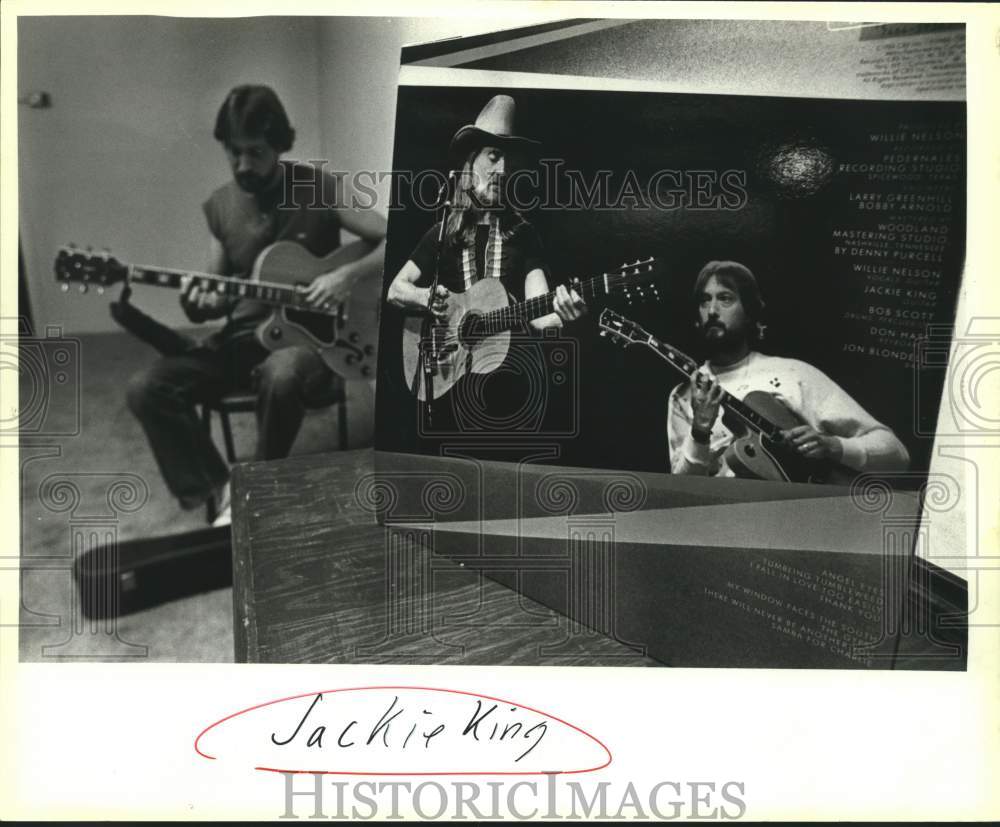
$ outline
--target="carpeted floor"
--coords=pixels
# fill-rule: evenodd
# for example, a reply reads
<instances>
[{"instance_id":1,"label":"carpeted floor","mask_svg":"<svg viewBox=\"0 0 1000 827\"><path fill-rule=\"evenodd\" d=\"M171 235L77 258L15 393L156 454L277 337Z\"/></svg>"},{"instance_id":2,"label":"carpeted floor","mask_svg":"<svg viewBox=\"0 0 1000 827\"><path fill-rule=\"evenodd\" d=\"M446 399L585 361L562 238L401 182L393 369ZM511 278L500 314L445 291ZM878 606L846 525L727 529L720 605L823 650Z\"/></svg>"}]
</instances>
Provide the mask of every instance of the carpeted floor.
<instances>
[{"instance_id":1,"label":"carpeted floor","mask_svg":"<svg viewBox=\"0 0 1000 827\"><path fill-rule=\"evenodd\" d=\"M232 588L225 588L180 600L119 618L116 624L85 621L79 611L72 574L72 560L94 543L178 534L207 526L205 511L182 511L163 483L140 426L124 404L124 380L157 357L154 351L123 333L67 337L64 344L48 342L22 353L21 390L22 432L20 453L21 539L22 566L20 660L106 660L192 662L225 662L233 660ZM293 455L336 450L337 412L333 408L309 413L292 451ZM348 431L351 448L369 444L372 436L372 398L367 382L348 385ZM251 457L255 438L255 418L249 414L232 418L238 455ZM223 450L217 420L215 438Z\"/></svg>"}]
</instances>

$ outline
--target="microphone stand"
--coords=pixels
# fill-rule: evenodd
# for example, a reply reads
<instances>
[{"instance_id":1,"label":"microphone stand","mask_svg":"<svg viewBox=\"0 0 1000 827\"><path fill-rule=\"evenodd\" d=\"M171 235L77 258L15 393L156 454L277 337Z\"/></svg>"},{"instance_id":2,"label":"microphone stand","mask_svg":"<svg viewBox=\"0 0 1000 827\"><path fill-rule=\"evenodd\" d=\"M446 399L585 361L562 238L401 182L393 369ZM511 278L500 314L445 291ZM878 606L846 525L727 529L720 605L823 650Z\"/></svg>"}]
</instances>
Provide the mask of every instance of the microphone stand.
<instances>
[{"instance_id":1,"label":"microphone stand","mask_svg":"<svg viewBox=\"0 0 1000 827\"><path fill-rule=\"evenodd\" d=\"M438 323L431 310L440 278L440 259L445 228L453 207L452 198L452 183L455 178L455 170L449 172L448 179L439 192L438 198L444 193L448 196L441 206L442 211L436 247L434 273L430 287L427 306L428 320L427 324L430 335L430 347L426 349L422 347L420 357L424 380L426 424L430 427L433 423L433 378L439 356L438 343L435 327ZM431 358L427 358L426 350L430 350Z\"/></svg>"}]
</instances>

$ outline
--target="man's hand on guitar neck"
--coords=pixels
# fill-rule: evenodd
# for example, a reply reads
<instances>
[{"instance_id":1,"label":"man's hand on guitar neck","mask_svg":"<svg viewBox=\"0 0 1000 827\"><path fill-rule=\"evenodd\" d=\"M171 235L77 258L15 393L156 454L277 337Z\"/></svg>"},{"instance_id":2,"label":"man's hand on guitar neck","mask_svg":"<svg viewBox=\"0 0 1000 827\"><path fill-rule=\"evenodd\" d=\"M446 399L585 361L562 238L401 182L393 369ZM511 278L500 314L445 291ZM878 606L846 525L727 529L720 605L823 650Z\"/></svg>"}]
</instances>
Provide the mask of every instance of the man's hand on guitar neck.
<instances>
[{"instance_id":1,"label":"man's hand on guitar neck","mask_svg":"<svg viewBox=\"0 0 1000 827\"><path fill-rule=\"evenodd\" d=\"M215 291L202 289L201 284L190 276L184 276L181 281L180 298L181 305L188 319L195 323L199 323L210 320L220 318L230 312L238 300L229 299L225 295Z\"/></svg>"},{"instance_id":2,"label":"man's hand on guitar neck","mask_svg":"<svg viewBox=\"0 0 1000 827\"><path fill-rule=\"evenodd\" d=\"M560 284L556 288L553 301L553 309L563 322L571 322L579 319L588 312L586 304L574 288Z\"/></svg>"}]
</instances>

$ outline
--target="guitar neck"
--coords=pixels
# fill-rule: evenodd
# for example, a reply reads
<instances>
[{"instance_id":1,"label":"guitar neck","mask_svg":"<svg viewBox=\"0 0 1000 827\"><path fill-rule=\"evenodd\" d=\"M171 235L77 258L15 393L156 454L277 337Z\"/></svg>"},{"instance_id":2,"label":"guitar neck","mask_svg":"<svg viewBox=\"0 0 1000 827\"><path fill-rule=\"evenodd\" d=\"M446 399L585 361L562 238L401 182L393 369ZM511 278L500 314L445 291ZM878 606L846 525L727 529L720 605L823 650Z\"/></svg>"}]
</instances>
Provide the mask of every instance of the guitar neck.
<instances>
[{"instance_id":1,"label":"guitar neck","mask_svg":"<svg viewBox=\"0 0 1000 827\"><path fill-rule=\"evenodd\" d=\"M781 429L737 398L723 389L720 404L744 421L751 428L772 439L777 438ZM649 348L679 371L686 377L690 378L699 366L697 362L679 350L668 344L661 341L650 335L645 343Z\"/></svg>"},{"instance_id":2,"label":"guitar neck","mask_svg":"<svg viewBox=\"0 0 1000 827\"><path fill-rule=\"evenodd\" d=\"M305 301L303 291L291 285L248 280L244 278L191 271L135 265L130 265L128 269L128 280L133 283L179 289L183 278L190 278L199 284L203 290L217 293L232 298L245 298L272 305L309 308L309 304Z\"/></svg>"},{"instance_id":3,"label":"guitar neck","mask_svg":"<svg viewBox=\"0 0 1000 827\"><path fill-rule=\"evenodd\" d=\"M481 321L485 332L492 334L518 327L524 323L548 314L554 312L555 289L547 293L497 309L483 315ZM596 299L608 296L625 283L629 276L620 273L599 275L586 281L574 284L573 288L584 302L591 303Z\"/></svg>"}]
</instances>

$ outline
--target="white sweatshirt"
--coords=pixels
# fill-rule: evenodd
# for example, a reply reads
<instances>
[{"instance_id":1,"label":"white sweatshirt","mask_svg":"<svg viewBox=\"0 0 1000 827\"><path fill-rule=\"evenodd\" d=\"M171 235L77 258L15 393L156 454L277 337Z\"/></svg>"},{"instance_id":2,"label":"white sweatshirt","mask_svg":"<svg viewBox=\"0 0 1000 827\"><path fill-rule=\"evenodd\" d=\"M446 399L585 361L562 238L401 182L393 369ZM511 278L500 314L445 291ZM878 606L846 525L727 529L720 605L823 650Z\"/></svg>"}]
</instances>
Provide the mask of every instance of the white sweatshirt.
<instances>
[{"instance_id":1,"label":"white sweatshirt","mask_svg":"<svg viewBox=\"0 0 1000 827\"><path fill-rule=\"evenodd\" d=\"M741 400L751 391L765 391L778 398L807 424L820 433L837 437L843 445L842 463L857 471L882 471L905 470L909 463L908 451L889 428L876 420L836 383L815 367L799 360L770 356L753 351L741 361L725 367L709 366L724 390ZM723 459L723 453L733 439L733 433L722 423L723 409L712 428L710 444L699 444L690 435L692 412L690 400L690 382L684 381L671 390L668 403L667 427L671 471L676 474L723 476L734 475Z\"/></svg>"}]
</instances>

